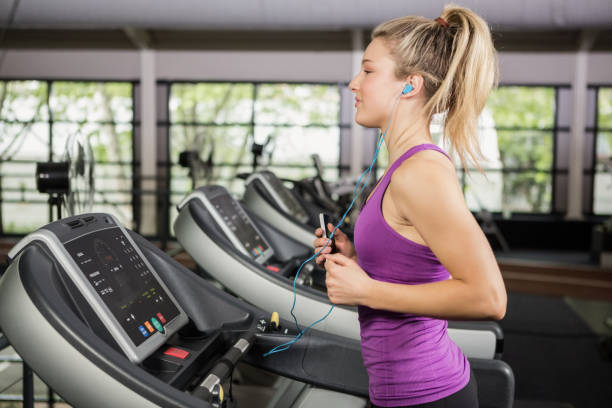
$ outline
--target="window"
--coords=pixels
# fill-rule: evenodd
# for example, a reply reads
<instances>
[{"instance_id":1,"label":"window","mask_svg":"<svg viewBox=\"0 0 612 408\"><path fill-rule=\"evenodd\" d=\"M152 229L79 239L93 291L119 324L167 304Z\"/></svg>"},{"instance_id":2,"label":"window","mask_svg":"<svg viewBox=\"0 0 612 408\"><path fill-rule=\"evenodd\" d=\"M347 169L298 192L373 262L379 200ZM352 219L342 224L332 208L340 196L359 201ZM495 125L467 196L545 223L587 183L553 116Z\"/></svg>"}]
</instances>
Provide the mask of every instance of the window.
<instances>
[{"instance_id":1,"label":"window","mask_svg":"<svg viewBox=\"0 0 612 408\"><path fill-rule=\"evenodd\" d=\"M0 86L0 192L2 200L1 209L1 231L5 234L25 234L47 223L49 218L47 201L48 197L37 192L35 178L35 162L40 161L48 161L50 157L50 129L48 103L48 83L39 81L1 81Z\"/></svg>"},{"instance_id":2,"label":"window","mask_svg":"<svg viewBox=\"0 0 612 408\"><path fill-rule=\"evenodd\" d=\"M175 206L192 189L192 185L215 184L223 185L236 195L241 195L244 188L244 181L236 177L239 173L250 173L253 168L253 155L251 151L253 143L266 144L258 165L271 169L281 178L296 179L313 176L315 172L310 154L318 153L326 170L325 178L332 181L338 178L340 138L339 112L340 106L340 86L333 84L272 83L216 83L171 83L169 91L169 117L170 207L169 222L176 218ZM207 163L192 180L189 170L178 165L180 152L189 150L197 152L203 162Z\"/></svg>"},{"instance_id":3,"label":"window","mask_svg":"<svg viewBox=\"0 0 612 408\"><path fill-rule=\"evenodd\" d=\"M490 97L487 106L491 110L492 122L483 118L483 122L489 122L488 126L480 127L483 131L491 133L489 137L495 137L496 132L503 175L503 187L498 208L490 208L491 211L537 213L550 213L553 208L552 198L553 182L553 157L556 125L555 120L555 87L503 86L494 91ZM486 169L486 175L496 173Z\"/></svg>"},{"instance_id":4,"label":"window","mask_svg":"<svg viewBox=\"0 0 612 408\"><path fill-rule=\"evenodd\" d=\"M132 83L57 81L1 81L0 86L0 150L2 209L2 231L6 234L22 234L27 233L47 223L52 217L47 201L49 196L38 193L35 180L36 161L62 161L67 140L73 134L80 133L89 139L95 158L95 191L93 211L109 212L117 216L122 223L131 225L133 217L132 202L133 99Z\"/></svg>"},{"instance_id":5,"label":"window","mask_svg":"<svg viewBox=\"0 0 612 408\"><path fill-rule=\"evenodd\" d=\"M595 165L593 205L593 213L597 214L606 215L612 214L612 87L601 87L597 89L597 108L595 149L596 153L595 161Z\"/></svg>"},{"instance_id":6,"label":"window","mask_svg":"<svg viewBox=\"0 0 612 408\"><path fill-rule=\"evenodd\" d=\"M475 211L485 209L492 212L550 213L552 209L553 172L553 149L555 134L555 105L556 89L552 87L510 86L502 86L492 92L478 122L479 134L479 143L485 160L480 162L484 175L475 166L469 167L469 175L464 171L458 158L454 159L469 209ZM442 145L443 118L437 114L432 120L430 131L435 144ZM382 148L377 164L379 177L387 164L388 160L386 149ZM450 152L449 148L445 146L445 151Z\"/></svg>"}]
</instances>

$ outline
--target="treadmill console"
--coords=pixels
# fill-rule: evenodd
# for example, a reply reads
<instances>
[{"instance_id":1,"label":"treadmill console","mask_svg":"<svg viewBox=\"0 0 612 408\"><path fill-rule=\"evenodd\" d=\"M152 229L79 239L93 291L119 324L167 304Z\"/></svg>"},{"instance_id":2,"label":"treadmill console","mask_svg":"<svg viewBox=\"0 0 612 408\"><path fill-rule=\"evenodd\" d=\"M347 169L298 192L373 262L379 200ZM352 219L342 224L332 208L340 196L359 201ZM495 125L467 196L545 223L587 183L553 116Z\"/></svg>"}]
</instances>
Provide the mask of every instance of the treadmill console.
<instances>
[{"instance_id":1,"label":"treadmill console","mask_svg":"<svg viewBox=\"0 0 612 408\"><path fill-rule=\"evenodd\" d=\"M88 214L84 216L73 216L48 225L25 238L8 254L11 258L31 241L41 241L46 245L118 345L132 362L140 362L157 350L173 334L188 322L188 317L136 244L114 217L106 214Z\"/></svg>"},{"instance_id":2,"label":"treadmill console","mask_svg":"<svg viewBox=\"0 0 612 408\"><path fill-rule=\"evenodd\" d=\"M243 253L261 265L265 262L274 254L273 249L251 220L242 207L239 202L234 199L224 187L220 186L206 186L198 188L194 193L192 193L178 206L181 207L190 200L195 197L202 201L208 211L229 240L237 248Z\"/></svg>"},{"instance_id":3,"label":"treadmill console","mask_svg":"<svg viewBox=\"0 0 612 408\"><path fill-rule=\"evenodd\" d=\"M164 326L178 317L180 312L158 279L119 228L111 228L93 232L65 244L66 249L78 267L83 277L90 285L135 346L139 346L154 334L165 332Z\"/></svg>"},{"instance_id":4,"label":"treadmill console","mask_svg":"<svg viewBox=\"0 0 612 408\"><path fill-rule=\"evenodd\" d=\"M251 180L258 179L266 190L269 195L275 200L275 204L287 213L295 217L299 221L303 223L307 223L309 219L307 214L300 203L282 183L280 179L270 171L261 171L251 176Z\"/></svg>"}]
</instances>

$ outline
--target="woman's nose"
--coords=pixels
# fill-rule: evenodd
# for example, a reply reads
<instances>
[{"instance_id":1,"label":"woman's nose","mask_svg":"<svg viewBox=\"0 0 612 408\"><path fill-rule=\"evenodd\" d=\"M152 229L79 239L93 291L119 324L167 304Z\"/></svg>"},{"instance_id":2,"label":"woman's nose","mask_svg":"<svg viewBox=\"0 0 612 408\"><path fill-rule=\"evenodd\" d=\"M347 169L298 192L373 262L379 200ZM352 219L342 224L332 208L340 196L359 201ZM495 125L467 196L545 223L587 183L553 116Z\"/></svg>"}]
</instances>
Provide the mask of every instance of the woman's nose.
<instances>
[{"instance_id":1,"label":"woman's nose","mask_svg":"<svg viewBox=\"0 0 612 408\"><path fill-rule=\"evenodd\" d=\"M350 82L348 85L349 90L354 93L356 93L358 89L357 78L358 77L354 77Z\"/></svg>"}]
</instances>

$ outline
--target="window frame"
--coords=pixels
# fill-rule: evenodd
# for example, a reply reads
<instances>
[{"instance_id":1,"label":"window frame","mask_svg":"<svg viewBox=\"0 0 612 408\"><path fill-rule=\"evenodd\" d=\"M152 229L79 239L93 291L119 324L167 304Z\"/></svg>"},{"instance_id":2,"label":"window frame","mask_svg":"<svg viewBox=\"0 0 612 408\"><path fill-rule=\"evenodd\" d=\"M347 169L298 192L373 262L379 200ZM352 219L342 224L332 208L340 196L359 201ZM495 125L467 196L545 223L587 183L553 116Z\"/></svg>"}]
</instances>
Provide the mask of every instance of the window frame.
<instances>
[{"instance_id":1,"label":"window frame","mask_svg":"<svg viewBox=\"0 0 612 408\"><path fill-rule=\"evenodd\" d=\"M51 99L53 83L58 82L91 83L122 83L131 85L132 113L132 120L128 122L102 121L88 122L83 123L93 123L101 125L115 125L120 124L125 125L129 124L132 128L132 137L131 146L132 152L131 163L116 161L110 162L109 164L125 165L130 164L132 172L132 189L131 196L132 214L133 222L135 227L139 225L138 221L140 216L139 199L140 184L138 174L139 176L140 162L136 155L136 126L140 126L140 121L136 119L136 114L137 110L135 94L136 85L139 84L139 80L134 80L99 78L84 78L40 77L27 78L6 76L7 77L0 77L0 83L36 81L45 83L47 87L46 102L47 116L47 120L36 121L33 123L45 123L48 127L48 145L49 151L47 160L52 162L53 156L53 124L57 123L78 124L83 122L65 120L55 120L52 113L51 104ZM4 218L5 214L2 210L2 203L7 202L13 202L3 198L3 191L1 181L2 177L0 174L0 237L23 237L28 233L15 233L11 232L7 233L4 229ZM48 222L55 220L55 206L48 202ZM6 121L0 117L0 122L5 123L11 123L11 121ZM133 229L137 232L137 228ZM35 174L31 176L34 178Z\"/></svg>"},{"instance_id":2,"label":"window frame","mask_svg":"<svg viewBox=\"0 0 612 408\"><path fill-rule=\"evenodd\" d=\"M602 173L601 171L597 171L597 152L598 134L601 132L607 132L612 133L612 127L607 128L599 126L599 96L601 88L608 88L612 93L612 83L595 83L591 84L588 84L587 89L591 89L594 90L594 104L595 108L593 114L593 126L585 126L585 132L592 132L593 136L592 147L592 166L588 169L584 169L583 174L583 179L590 176L590 188L589 205L587 208L583 208L583 214L587 217L593 218L599 220L604 220L612 216L612 212L608 214L600 213L595 213L595 177L598 173Z\"/></svg>"},{"instance_id":3,"label":"window frame","mask_svg":"<svg viewBox=\"0 0 612 408\"><path fill-rule=\"evenodd\" d=\"M552 132L552 161L551 168L547 171L535 169L522 169L516 168L508 169L504 168L500 169L485 170L491 172L501 172L502 174L532 172L540 173L544 172L551 175L551 191L550 212L529 212L511 211L511 218L518 218L533 217L537 218L548 217L558 217L566 213L564 210L559 210L557 199L557 192L560 182L557 176L569 174L569 168L563 169L558 168L558 157L557 152L559 132L564 131L570 132L569 126L559 126L559 89L569 89L570 85L561 83L551 84L529 84L508 82L508 83L499 83L498 88L507 87L548 88L554 89L554 99L553 128L507 127L499 127L496 122L495 131L510 131L514 130L521 131ZM465 170L459 166L456 169L461 188L465 195L467 187L466 179L467 177ZM503 215L501 211L490 211L497 217L502 217ZM374 175L380 169L377 162L373 169ZM471 172L478 172L478 168L467 168ZM376 142L375 140L372 148L375 148Z\"/></svg>"},{"instance_id":4,"label":"window frame","mask_svg":"<svg viewBox=\"0 0 612 408\"><path fill-rule=\"evenodd\" d=\"M158 208L162 208L162 215L158 229L158 236L172 238L170 231L170 210L173 196L176 192L171 191L172 174L171 169L178 164L171 158L171 128L178 125L183 126L243 126L248 128L250 134L254 136L255 126L286 127L305 127L338 128L338 154L337 163L334 167L339 178L347 166L342 165L342 157L343 151L342 130L350 130L351 123L342 123L343 113L343 101L342 88L347 86L348 82L328 81L290 81L242 80L156 80L157 88L165 87L165 118L161 118L158 114L157 127L164 127L165 142L163 146L164 150L163 155L158 154L158 168L164 168L163 175L166 180L163 186L163 191L159 191ZM333 125L321 124L295 125L289 123L261 124L256 123L255 105L257 100L258 87L262 85L314 85L333 86L337 88L338 98L338 108L337 123ZM190 122L172 122L170 116L170 101L173 84L190 84L194 85L203 84L249 84L253 85L251 114L248 122L240 123ZM222 163L221 166L251 166L251 163ZM297 164L286 167L310 168L311 166ZM163 160L159 159L163 156Z\"/></svg>"}]
</instances>

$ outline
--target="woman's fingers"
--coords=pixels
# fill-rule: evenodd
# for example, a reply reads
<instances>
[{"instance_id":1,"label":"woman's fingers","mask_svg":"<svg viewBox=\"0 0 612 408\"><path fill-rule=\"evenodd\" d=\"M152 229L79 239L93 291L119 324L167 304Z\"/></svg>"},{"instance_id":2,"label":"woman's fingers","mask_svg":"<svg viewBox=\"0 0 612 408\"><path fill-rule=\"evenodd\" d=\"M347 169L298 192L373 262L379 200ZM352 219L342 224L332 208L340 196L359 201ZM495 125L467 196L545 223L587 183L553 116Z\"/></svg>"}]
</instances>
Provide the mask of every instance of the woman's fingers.
<instances>
[{"instance_id":1,"label":"woman's fingers","mask_svg":"<svg viewBox=\"0 0 612 408\"><path fill-rule=\"evenodd\" d=\"M337 264L342 266L346 266L350 264L352 260L348 258L344 255L339 253L334 253L336 254L326 254L325 257L326 260L331 260L333 264Z\"/></svg>"}]
</instances>

